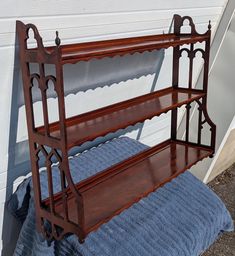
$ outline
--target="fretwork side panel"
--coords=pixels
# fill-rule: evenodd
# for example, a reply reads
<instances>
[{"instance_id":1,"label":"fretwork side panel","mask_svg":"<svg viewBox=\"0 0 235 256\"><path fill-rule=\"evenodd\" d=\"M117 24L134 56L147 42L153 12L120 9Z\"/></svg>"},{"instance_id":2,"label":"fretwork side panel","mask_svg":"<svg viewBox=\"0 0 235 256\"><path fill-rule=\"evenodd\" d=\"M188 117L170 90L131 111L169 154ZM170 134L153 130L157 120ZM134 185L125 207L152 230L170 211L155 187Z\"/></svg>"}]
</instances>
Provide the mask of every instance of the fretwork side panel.
<instances>
[{"instance_id":1,"label":"fretwork side panel","mask_svg":"<svg viewBox=\"0 0 235 256\"><path fill-rule=\"evenodd\" d=\"M67 139L65 125L65 110L63 80L63 72L59 61L60 51L58 34L55 41L57 46L52 53L48 53L45 49L42 40L36 27L32 24L25 25L18 21L17 26L18 37L20 44L20 57L22 73L28 131L34 192L36 211L37 217L36 217L38 229L44 234L47 239L61 239L69 230L74 229L75 223L67 224L70 220L68 216L68 190L72 192L78 205L81 206L77 210L77 215L76 230L79 223L82 227L82 208L81 199L74 186L69 169L67 147ZM48 92L53 90L57 101L58 111L59 132L57 137L53 137L49 129L50 121L48 102ZM41 104L41 121L45 129L42 133L38 133L36 129L38 120L37 113L34 108L34 104ZM56 212L55 206L56 194L62 194L63 210L61 213ZM34 45L37 44L35 49L28 42L30 36L34 37ZM50 198L50 204L45 206L42 201L46 198ZM41 176L40 166L44 166L45 173ZM47 66L54 70L53 74L48 73ZM58 166L57 170L52 166L55 161ZM45 178L44 182L40 181Z\"/></svg>"}]
</instances>

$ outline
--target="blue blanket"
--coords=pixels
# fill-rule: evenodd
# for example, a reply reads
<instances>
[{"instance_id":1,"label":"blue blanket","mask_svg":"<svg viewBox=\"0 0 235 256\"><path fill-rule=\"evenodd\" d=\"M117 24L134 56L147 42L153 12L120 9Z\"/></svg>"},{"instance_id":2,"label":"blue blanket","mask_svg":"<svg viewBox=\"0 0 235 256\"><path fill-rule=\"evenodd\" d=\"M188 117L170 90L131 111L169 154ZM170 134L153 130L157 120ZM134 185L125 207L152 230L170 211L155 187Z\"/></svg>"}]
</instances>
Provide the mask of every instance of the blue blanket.
<instances>
[{"instance_id":1,"label":"blue blanket","mask_svg":"<svg viewBox=\"0 0 235 256\"><path fill-rule=\"evenodd\" d=\"M49 246L40 233L36 232L35 223L35 212L32 187L31 178L26 179L19 187L10 200L8 206L11 211L23 224L16 247L14 256L43 256L47 255L68 256L76 255L89 256L178 256L195 256L199 255L209 247L223 231L233 231L233 222L229 213L222 202L209 188L188 172L185 172L153 193L114 218L106 224L102 225L97 231L89 234L84 244L80 245L75 235L66 236L62 241L53 241ZM72 175L75 183L137 153L147 148L147 146L126 137L122 137L111 141L83 153L70 159L70 166ZM41 179L43 187L43 197L47 196L47 185L45 171L41 171ZM56 184L54 188L58 190L59 183L56 176L53 177ZM56 164L53 168L57 168Z\"/></svg>"}]
</instances>

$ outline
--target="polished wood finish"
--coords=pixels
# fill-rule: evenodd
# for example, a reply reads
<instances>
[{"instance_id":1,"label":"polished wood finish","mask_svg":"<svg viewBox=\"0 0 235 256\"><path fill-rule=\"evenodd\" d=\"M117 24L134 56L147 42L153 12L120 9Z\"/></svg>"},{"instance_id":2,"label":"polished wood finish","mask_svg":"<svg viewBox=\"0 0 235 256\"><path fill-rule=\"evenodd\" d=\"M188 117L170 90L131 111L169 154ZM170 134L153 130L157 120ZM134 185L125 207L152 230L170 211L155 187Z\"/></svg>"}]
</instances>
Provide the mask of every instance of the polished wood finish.
<instances>
[{"instance_id":1,"label":"polished wood finish","mask_svg":"<svg viewBox=\"0 0 235 256\"><path fill-rule=\"evenodd\" d=\"M189 168L197 162L208 156L212 153L211 149L204 148L196 146L190 146L185 143L168 140L159 145L144 151L96 175L78 183L77 188L84 198L85 224L85 232L86 234L98 228L102 223L107 221L147 195ZM68 203L69 207L69 219L76 223L77 219L76 202L73 197L69 197ZM60 215L63 211L63 205L60 197L57 197L56 204L56 213ZM43 203L48 204L48 199Z\"/></svg>"},{"instance_id":2,"label":"polished wood finish","mask_svg":"<svg viewBox=\"0 0 235 256\"><path fill-rule=\"evenodd\" d=\"M137 37L102 41L83 43L67 45L61 45L61 60L63 64L70 63L75 63L79 61L86 61L94 58L113 57L117 55L122 56L126 54L133 54L137 52L142 53L140 52L158 50L163 48L167 48L171 46L183 45L184 44L201 42L208 38L208 34L202 35L185 35L177 36L174 34L163 34L161 35L157 35ZM54 50L54 47L50 47L45 49L50 52Z\"/></svg>"},{"instance_id":3,"label":"polished wood finish","mask_svg":"<svg viewBox=\"0 0 235 256\"><path fill-rule=\"evenodd\" d=\"M168 111L189 103L206 95L201 90L185 89L181 88L175 89L170 87L165 89L151 93L112 105L93 111L70 118L66 119L67 141L68 148L71 148L75 146L94 139L99 136L103 136L110 132L114 132L118 130L152 118ZM50 124L49 130L52 137L60 138L59 122ZM44 134L45 130L45 126L37 128L37 131Z\"/></svg>"},{"instance_id":4,"label":"polished wood finish","mask_svg":"<svg viewBox=\"0 0 235 256\"><path fill-rule=\"evenodd\" d=\"M216 127L209 117L206 106L207 100L209 57L211 30L210 22L207 31L203 34L198 34L191 17L174 15L174 34L167 34L146 36L67 45L62 45L57 31L54 47L44 47L42 39L35 25L27 24L17 21L16 28L19 44L19 50L26 110L35 204L37 229L48 239L62 239L64 235L71 233L76 234L82 243L88 233L92 231L160 186L164 184L207 156L213 156L215 148ZM63 64L87 61L93 58L100 58L156 50L173 46L173 66L172 87L157 91L66 119L63 71ZM68 157L68 152L72 147L80 145L85 142L137 123L161 114L171 110L171 134L169 140L142 152L75 185L70 172ZM193 60L199 51L204 61L204 75L202 89L198 90L192 89ZM53 84L58 101L59 122L49 123L47 95L48 86L49 82ZM36 85L41 94L41 99L43 110L43 127L36 127L33 106L33 89ZM183 51L188 53L189 63L188 83L187 88L180 88L179 81L179 62ZM190 140L190 109L193 102L198 105L198 131L196 143ZM177 125L178 107L186 105L186 128L185 137L182 141L177 138ZM48 181L48 198L42 201L39 165L41 158L44 158ZM55 158L58 163L59 175L61 182L61 188L59 193L54 192L53 187L52 162ZM211 135L210 142L206 145L202 143L202 134L205 123L209 127ZM37 44L37 48L30 48L27 43L31 29ZM189 23L191 32L182 34L181 29L186 19ZM52 64L55 68L55 75L47 75L46 64ZM31 63L38 63L39 73L32 73L30 67ZM197 42L201 42L204 47L197 48ZM190 47L184 47L186 43ZM50 229L47 228L50 223Z\"/></svg>"}]
</instances>

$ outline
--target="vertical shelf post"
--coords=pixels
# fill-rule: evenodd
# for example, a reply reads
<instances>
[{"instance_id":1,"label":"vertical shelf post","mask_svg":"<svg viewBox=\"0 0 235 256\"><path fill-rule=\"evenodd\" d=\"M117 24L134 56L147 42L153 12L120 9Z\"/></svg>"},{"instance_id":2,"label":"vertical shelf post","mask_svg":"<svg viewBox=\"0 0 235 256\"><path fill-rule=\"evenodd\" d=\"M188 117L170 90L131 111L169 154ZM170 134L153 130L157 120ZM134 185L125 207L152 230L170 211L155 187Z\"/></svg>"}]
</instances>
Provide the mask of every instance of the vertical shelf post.
<instances>
[{"instance_id":1,"label":"vertical shelf post","mask_svg":"<svg viewBox=\"0 0 235 256\"><path fill-rule=\"evenodd\" d=\"M178 88L179 76L179 68L180 50L180 46L178 45L173 48L173 61L172 80L172 84L173 88ZM176 140L177 138L177 122L178 110L177 108L171 111L171 138L172 140ZM176 35L180 35L181 19L182 18L178 15L174 15L174 34Z\"/></svg>"}]
</instances>

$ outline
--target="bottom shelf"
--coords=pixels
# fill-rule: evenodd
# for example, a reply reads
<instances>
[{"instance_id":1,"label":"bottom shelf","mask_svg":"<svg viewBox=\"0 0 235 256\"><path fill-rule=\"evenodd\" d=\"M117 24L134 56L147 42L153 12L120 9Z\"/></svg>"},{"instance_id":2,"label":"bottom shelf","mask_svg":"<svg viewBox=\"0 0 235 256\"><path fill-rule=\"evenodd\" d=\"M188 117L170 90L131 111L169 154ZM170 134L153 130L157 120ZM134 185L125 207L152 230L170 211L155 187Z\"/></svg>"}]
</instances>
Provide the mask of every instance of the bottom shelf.
<instances>
[{"instance_id":1,"label":"bottom shelf","mask_svg":"<svg viewBox=\"0 0 235 256\"><path fill-rule=\"evenodd\" d=\"M202 159L211 155L214 151L206 147L199 147L193 144L168 140L160 144L144 151L120 163L115 165L108 169L77 184L77 188L82 195L84 202L84 221L85 227L84 232L87 234L93 230L97 229L102 224L121 212L148 194L180 174ZM74 198L68 198L69 220L76 223L78 218L77 213L77 206ZM63 205L61 200L57 200L56 207L56 213L63 215Z\"/></svg>"}]
</instances>

